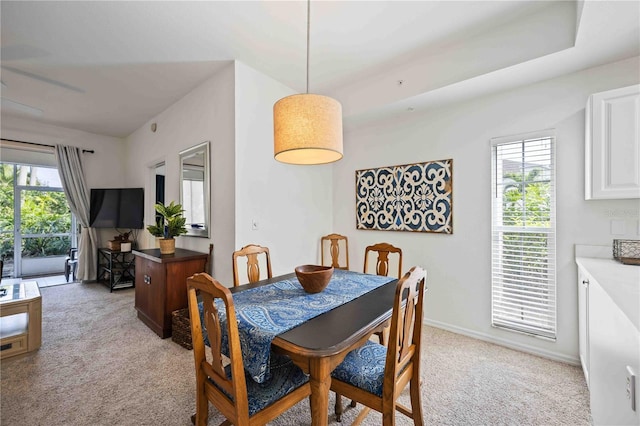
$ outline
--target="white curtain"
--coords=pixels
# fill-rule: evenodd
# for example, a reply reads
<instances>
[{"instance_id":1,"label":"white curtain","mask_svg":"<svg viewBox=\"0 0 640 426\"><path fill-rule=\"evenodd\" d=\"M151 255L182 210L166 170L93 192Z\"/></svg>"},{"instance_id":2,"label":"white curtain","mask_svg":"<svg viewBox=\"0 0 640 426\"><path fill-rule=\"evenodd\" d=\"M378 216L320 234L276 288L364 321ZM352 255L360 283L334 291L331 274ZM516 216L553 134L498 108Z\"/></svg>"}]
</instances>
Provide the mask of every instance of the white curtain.
<instances>
[{"instance_id":1,"label":"white curtain","mask_svg":"<svg viewBox=\"0 0 640 426\"><path fill-rule=\"evenodd\" d=\"M87 281L96 279L97 236L95 230L89 227L90 204L89 199L89 193L85 181L81 158L81 149L69 146L55 145L55 155L62 184L70 209L76 216L81 225L81 232L78 247L78 264L77 279Z\"/></svg>"}]
</instances>

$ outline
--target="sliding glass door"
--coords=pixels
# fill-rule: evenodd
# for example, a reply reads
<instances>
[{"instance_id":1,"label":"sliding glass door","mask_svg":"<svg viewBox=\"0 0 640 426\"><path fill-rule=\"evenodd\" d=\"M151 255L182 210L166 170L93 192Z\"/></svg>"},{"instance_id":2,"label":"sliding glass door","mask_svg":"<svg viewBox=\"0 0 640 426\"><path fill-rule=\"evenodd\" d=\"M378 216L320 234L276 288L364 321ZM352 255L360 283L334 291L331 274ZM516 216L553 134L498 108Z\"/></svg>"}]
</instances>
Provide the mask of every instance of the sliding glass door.
<instances>
[{"instance_id":1,"label":"sliding glass door","mask_svg":"<svg viewBox=\"0 0 640 426\"><path fill-rule=\"evenodd\" d=\"M64 272L64 259L71 247L76 247L77 236L75 220L69 209L61 184L57 170L49 167L18 164L0 163L0 253L5 259L3 276L22 277L60 273Z\"/></svg>"}]
</instances>

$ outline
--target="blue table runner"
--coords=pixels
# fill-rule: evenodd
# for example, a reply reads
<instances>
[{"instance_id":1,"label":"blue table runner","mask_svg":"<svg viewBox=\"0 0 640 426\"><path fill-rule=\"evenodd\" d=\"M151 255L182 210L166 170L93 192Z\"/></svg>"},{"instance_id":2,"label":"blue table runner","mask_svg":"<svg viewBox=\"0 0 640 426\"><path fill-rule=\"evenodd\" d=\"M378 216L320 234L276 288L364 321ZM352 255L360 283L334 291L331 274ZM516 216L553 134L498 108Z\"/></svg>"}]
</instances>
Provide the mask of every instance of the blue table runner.
<instances>
[{"instance_id":1,"label":"blue table runner","mask_svg":"<svg viewBox=\"0 0 640 426\"><path fill-rule=\"evenodd\" d=\"M309 294L304 291L295 276L293 278L235 293L233 296L245 369L255 382L262 383L270 377L268 370L272 339L276 336L297 326L308 320L348 302L393 280L394 278L360 273L336 269L327 287L321 293ZM228 353L228 337L226 333L226 315L222 301L217 300L223 334L222 339L223 351Z\"/></svg>"}]
</instances>

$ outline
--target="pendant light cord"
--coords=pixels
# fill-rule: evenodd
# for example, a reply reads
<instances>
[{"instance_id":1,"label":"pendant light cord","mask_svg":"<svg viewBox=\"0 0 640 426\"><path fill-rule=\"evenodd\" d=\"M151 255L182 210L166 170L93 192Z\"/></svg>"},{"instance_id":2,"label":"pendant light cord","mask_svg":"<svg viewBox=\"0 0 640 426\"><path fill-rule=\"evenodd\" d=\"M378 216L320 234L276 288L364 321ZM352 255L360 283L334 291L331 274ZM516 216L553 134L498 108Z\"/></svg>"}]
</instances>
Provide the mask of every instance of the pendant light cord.
<instances>
[{"instance_id":1,"label":"pendant light cord","mask_svg":"<svg viewBox=\"0 0 640 426\"><path fill-rule=\"evenodd\" d=\"M307 0L307 41L306 39L307 46L306 69L306 93L309 94L309 61L310 53L309 55L310 35L310 0Z\"/></svg>"}]
</instances>

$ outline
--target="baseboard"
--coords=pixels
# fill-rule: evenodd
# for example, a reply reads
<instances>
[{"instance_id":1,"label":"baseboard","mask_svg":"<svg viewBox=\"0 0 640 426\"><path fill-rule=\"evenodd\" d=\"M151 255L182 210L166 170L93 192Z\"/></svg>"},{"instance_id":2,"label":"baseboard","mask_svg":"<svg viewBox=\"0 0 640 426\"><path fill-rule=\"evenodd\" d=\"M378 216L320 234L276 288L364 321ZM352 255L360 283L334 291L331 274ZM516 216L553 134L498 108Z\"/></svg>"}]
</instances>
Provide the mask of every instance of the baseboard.
<instances>
[{"instance_id":1,"label":"baseboard","mask_svg":"<svg viewBox=\"0 0 640 426\"><path fill-rule=\"evenodd\" d=\"M475 331L441 322L424 318L423 323L427 325L470 337L516 350L550 359L556 361L578 366L581 365L579 359L562 354L511 341Z\"/></svg>"}]
</instances>

